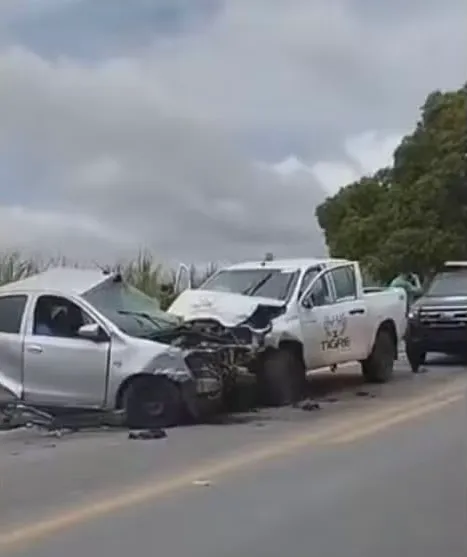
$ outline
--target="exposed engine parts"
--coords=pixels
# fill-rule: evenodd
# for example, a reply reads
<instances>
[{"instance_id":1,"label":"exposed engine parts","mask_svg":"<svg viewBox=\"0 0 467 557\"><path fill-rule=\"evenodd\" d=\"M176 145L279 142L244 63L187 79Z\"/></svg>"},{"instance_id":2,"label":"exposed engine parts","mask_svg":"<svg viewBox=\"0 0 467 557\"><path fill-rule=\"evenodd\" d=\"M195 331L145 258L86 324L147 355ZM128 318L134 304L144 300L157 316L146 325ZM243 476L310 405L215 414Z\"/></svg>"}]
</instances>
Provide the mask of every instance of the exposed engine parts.
<instances>
[{"instance_id":1,"label":"exposed engine parts","mask_svg":"<svg viewBox=\"0 0 467 557\"><path fill-rule=\"evenodd\" d=\"M225 389L227 383L234 383L240 368L248 369L253 361L263 349L265 336L269 331L269 326L262 329L256 329L247 324L228 327L213 319L201 319L185 323L176 329L169 332L158 335L156 340L169 343L184 350L186 363L196 379L203 377L209 377L214 378L222 382Z\"/></svg>"}]
</instances>

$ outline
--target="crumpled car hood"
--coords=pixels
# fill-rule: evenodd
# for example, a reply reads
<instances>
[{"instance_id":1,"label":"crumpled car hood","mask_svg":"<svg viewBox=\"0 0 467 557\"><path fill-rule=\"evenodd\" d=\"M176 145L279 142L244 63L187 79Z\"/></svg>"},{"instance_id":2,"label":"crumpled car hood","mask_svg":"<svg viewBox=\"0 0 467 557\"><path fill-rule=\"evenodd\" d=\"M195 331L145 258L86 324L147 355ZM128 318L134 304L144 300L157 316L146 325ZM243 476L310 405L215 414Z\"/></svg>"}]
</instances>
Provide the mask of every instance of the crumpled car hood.
<instances>
[{"instance_id":1,"label":"crumpled car hood","mask_svg":"<svg viewBox=\"0 0 467 557\"><path fill-rule=\"evenodd\" d=\"M186 290L175 300L168 310L168 312L184 318L185 322L200 319L215 319L225 326L230 327L236 326L245 322L248 318L252 316L259 306L265 306L277 308L284 308L285 304L277 300L273 299L258 297L246 296L239 294L201 290Z\"/></svg>"}]
</instances>

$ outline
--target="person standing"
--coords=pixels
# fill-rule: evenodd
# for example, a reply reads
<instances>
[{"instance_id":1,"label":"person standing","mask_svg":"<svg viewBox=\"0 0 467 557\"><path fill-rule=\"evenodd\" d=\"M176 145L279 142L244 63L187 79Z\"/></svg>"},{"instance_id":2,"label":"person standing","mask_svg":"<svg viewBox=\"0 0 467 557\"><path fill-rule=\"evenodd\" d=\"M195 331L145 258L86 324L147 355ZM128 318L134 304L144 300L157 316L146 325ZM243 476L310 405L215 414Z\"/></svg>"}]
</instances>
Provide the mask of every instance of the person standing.
<instances>
[{"instance_id":1,"label":"person standing","mask_svg":"<svg viewBox=\"0 0 467 557\"><path fill-rule=\"evenodd\" d=\"M402 272L392 280L389 286L402 288L406 291L408 308L410 308L412 304L415 300L421 293L421 287L420 282L416 276L412 273Z\"/></svg>"}]
</instances>

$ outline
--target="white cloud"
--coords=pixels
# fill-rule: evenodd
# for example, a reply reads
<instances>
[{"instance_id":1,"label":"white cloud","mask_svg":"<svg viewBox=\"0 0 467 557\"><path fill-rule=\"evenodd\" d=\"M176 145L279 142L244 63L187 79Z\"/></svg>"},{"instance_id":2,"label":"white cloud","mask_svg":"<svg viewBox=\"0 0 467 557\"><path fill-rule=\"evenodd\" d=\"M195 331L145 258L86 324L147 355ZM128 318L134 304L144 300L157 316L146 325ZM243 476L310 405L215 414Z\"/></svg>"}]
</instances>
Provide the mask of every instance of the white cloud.
<instances>
[{"instance_id":1,"label":"white cloud","mask_svg":"<svg viewBox=\"0 0 467 557\"><path fill-rule=\"evenodd\" d=\"M314 216L314 207L331 191L390 162L391 153L403 130L411 128L423 98L434 87L454 87L462 83L465 64L460 58L466 42L462 18L464 8L461 0L446 0L441 11L434 0L402 19L371 19L361 9L362 0L311 3L304 0L232 0L198 33L164 38L122 56L84 62L66 55L48 59L17 43L0 52L0 158L13 178L10 188L1 188L2 245L66 251L70 254L96 253L114 257L144 245L167 259L201 260L252 257L271 251L283 255L318 254L325 249ZM268 158L266 146L272 137L276 143L299 146L295 154L285 147L274 157L284 160L278 165L257 163Z\"/></svg>"},{"instance_id":2,"label":"white cloud","mask_svg":"<svg viewBox=\"0 0 467 557\"><path fill-rule=\"evenodd\" d=\"M364 175L371 175L379 169L392 165L394 151L402 139L402 134L391 133L380 136L375 132L367 132L348 139L344 144L346 160L331 160L318 162L310 167L310 171L329 193L334 194L339 188L356 181Z\"/></svg>"},{"instance_id":3,"label":"white cloud","mask_svg":"<svg viewBox=\"0 0 467 557\"><path fill-rule=\"evenodd\" d=\"M364 175L371 175L379 169L392 164L394 151L402 139L402 134L389 134L380 136L375 132L367 132L348 139L344 144L345 159L341 160L330 160L307 164L294 156L290 156L278 163L272 165L272 169L280 175L286 177L301 175L305 178L312 177L321 185L328 194L333 195L342 187L356 181Z\"/></svg>"}]
</instances>

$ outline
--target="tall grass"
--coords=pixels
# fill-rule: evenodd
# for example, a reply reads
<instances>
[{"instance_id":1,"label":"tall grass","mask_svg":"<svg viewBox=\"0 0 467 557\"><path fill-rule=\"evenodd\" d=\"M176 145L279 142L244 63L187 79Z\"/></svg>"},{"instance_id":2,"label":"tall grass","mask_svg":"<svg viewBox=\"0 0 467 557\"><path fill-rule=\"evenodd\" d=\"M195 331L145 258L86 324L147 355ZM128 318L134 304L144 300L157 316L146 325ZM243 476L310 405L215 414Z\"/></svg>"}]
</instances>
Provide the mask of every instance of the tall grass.
<instances>
[{"instance_id":1,"label":"tall grass","mask_svg":"<svg viewBox=\"0 0 467 557\"><path fill-rule=\"evenodd\" d=\"M96 262L96 266L120 271L127 281L150 296L159 299L162 308L167 308L175 297L174 289L177 270L166 267L161 263L150 253L140 252L133 260L121 262L112 265ZM22 256L19 252L0 253L0 285L19 280L53 267L66 266L81 267L84 265L65 257L61 257L44 260L37 258L30 258ZM195 286L199 285L217 270L217 266L213 263L205 267L190 266L191 283Z\"/></svg>"}]
</instances>

